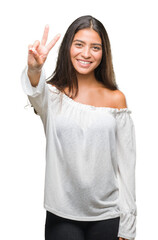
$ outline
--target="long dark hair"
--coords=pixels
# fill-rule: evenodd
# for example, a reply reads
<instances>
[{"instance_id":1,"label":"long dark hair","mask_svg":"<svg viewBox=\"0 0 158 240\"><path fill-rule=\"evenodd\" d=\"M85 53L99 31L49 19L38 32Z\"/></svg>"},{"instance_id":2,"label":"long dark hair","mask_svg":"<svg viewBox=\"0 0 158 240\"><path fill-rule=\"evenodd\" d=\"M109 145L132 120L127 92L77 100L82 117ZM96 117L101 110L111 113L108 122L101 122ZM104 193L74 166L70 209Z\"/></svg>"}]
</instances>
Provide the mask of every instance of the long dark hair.
<instances>
[{"instance_id":1,"label":"long dark hair","mask_svg":"<svg viewBox=\"0 0 158 240\"><path fill-rule=\"evenodd\" d=\"M54 85L61 91L65 93L64 88L68 86L69 90L69 94L75 88L76 91L74 96L76 96L78 92L78 84L75 70L71 62L70 54L70 50L73 39L75 35L79 30L87 28L91 28L96 31L99 35L102 41L102 59L100 64L95 70L95 76L98 82L102 82L105 86L105 87L115 91L118 87L115 80L115 76L113 68L111 50L109 38L106 30L102 23L98 20L90 15L86 15L78 18L70 25L66 32L61 44L59 51L56 67L52 75L47 79L47 83Z\"/></svg>"}]
</instances>

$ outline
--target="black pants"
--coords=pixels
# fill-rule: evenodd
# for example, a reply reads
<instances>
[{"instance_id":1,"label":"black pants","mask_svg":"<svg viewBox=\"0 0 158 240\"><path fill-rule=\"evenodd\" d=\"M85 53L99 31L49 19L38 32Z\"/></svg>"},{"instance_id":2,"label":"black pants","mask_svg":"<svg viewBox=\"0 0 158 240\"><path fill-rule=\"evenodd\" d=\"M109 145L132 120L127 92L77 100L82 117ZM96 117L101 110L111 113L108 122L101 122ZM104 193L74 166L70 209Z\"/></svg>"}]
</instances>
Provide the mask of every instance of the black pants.
<instances>
[{"instance_id":1,"label":"black pants","mask_svg":"<svg viewBox=\"0 0 158 240\"><path fill-rule=\"evenodd\" d=\"M46 211L45 233L45 240L119 240L118 236L117 238L119 225L120 217L118 217L110 219L95 221L79 221L67 219L58 216Z\"/></svg>"}]
</instances>

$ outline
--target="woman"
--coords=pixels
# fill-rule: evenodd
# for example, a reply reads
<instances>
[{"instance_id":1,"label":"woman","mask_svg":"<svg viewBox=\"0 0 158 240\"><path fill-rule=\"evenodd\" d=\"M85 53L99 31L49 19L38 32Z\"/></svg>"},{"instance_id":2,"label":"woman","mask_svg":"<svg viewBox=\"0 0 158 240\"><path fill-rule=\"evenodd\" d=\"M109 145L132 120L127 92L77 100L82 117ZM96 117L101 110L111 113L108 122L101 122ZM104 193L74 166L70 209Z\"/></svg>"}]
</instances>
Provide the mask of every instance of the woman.
<instances>
[{"instance_id":1,"label":"woman","mask_svg":"<svg viewBox=\"0 0 158 240\"><path fill-rule=\"evenodd\" d=\"M45 28L42 41L35 41L34 45L29 45L28 56L28 64L22 74L22 86L37 114L41 117L46 135L46 162L45 185L44 206L46 210L45 240L114 240L118 239L121 240L134 239L136 234L136 217L137 213L135 191L135 170L136 154L135 133L134 124L130 114L132 112L127 108L125 95L119 90L116 83L113 69L109 38L105 29L101 22L91 16L82 16L74 21L68 29L61 44L58 56L56 69L47 82L43 67L49 52L60 38L59 34L46 46L49 28L47 24Z\"/></svg>"}]
</instances>

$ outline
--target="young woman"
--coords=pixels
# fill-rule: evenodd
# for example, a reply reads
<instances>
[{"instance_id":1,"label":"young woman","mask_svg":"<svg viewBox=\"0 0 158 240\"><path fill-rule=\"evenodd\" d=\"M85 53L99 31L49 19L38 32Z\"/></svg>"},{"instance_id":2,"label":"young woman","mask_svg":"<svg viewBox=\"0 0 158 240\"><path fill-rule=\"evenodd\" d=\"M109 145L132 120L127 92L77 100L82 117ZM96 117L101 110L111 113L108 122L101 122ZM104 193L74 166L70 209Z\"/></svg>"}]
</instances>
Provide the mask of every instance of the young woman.
<instances>
[{"instance_id":1,"label":"young woman","mask_svg":"<svg viewBox=\"0 0 158 240\"><path fill-rule=\"evenodd\" d=\"M55 71L50 78L46 81L45 73L43 67L49 52L61 36L57 35L48 45L46 45L49 29L48 24L45 28L42 41L35 41L34 45L29 45L28 52L28 64L22 74L22 86L36 112L41 118L44 127L46 138L46 162L45 185L44 206L46 210L45 239L50 240L133 240L136 235L136 218L137 212L135 190L135 173L136 153L135 130L134 124L131 115L131 110L128 109L125 96L118 88L115 79L112 62L112 57L108 35L102 23L91 16L82 16L74 21L68 29L62 41L59 52Z\"/></svg>"}]
</instances>

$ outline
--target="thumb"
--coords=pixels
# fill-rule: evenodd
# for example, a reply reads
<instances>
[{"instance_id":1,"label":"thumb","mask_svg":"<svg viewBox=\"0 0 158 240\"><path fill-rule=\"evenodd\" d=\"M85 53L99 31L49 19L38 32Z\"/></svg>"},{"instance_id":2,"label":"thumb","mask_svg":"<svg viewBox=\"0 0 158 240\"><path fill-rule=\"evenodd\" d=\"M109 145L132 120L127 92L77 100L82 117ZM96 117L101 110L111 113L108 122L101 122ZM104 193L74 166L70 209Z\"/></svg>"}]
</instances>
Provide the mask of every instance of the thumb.
<instances>
[{"instance_id":1,"label":"thumb","mask_svg":"<svg viewBox=\"0 0 158 240\"><path fill-rule=\"evenodd\" d=\"M45 58L41 56L39 56L39 55L35 48L33 47L35 46L30 46L29 49L29 54L32 55L38 64L39 65L43 65L44 62L46 58Z\"/></svg>"}]
</instances>

